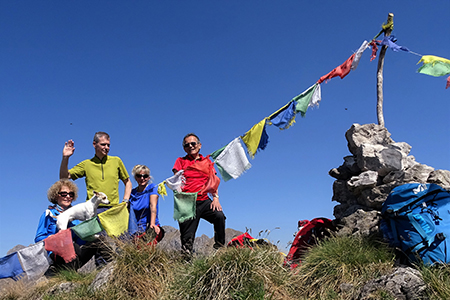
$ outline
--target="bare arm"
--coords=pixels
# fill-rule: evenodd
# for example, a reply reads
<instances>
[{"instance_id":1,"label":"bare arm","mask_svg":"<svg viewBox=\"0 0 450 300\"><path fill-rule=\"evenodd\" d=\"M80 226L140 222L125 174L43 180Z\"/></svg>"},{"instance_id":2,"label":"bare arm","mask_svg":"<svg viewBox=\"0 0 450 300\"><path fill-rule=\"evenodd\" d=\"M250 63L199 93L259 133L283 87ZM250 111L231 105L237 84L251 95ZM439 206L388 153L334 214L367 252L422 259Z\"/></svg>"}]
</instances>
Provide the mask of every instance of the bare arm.
<instances>
[{"instance_id":1,"label":"bare arm","mask_svg":"<svg viewBox=\"0 0 450 300\"><path fill-rule=\"evenodd\" d=\"M132 189L132 183L130 179L128 178L124 180L123 179L124 186L125 184L125 189L123 199L128 201L129 200Z\"/></svg>"},{"instance_id":2,"label":"bare arm","mask_svg":"<svg viewBox=\"0 0 450 300\"><path fill-rule=\"evenodd\" d=\"M152 228L154 229L156 234L159 234L160 230L160 228L159 227L155 225L157 209L156 208L158 200L158 194L153 194L155 195L150 195L150 228Z\"/></svg>"},{"instance_id":3,"label":"bare arm","mask_svg":"<svg viewBox=\"0 0 450 300\"><path fill-rule=\"evenodd\" d=\"M214 211L222 211L222 207L219 201L218 189L215 194L213 196L213 201L211 203L210 208Z\"/></svg>"},{"instance_id":4,"label":"bare arm","mask_svg":"<svg viewBox=\"0 0 450 300\"><path fill-rule=\"evenodd\" d=\"M69 157L73 154L75 150L74 143L71 139L65 143L63 150L63 154L61 163L60 168L60 179L62 179L66 178L70 179L70 174L68 170L68 165Z\"/></svg>"}]
</instances>

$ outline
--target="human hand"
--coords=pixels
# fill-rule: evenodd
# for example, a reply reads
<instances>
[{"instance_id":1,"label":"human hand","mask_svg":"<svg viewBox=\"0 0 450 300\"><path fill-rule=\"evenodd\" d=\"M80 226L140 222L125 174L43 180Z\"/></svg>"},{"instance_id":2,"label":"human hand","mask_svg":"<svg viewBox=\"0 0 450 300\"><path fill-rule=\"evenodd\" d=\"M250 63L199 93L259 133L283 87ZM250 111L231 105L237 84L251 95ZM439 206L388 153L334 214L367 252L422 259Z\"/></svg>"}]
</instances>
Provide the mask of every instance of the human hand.
<instances>
[{"instance_id":1,"label":"human hand","mask_svg":"<svg viewBox=\"0 0 450 300\"><path fill-rule=\"evenodd\" d=\"M74 153L75 149L73 140L66 141L63 149L63 157L69 157Z\"/></svg>"},{"instance_id":2,"label":"human hand","mask_svg":"<svg viewBox=\"0 0 450 300\"><path fill-rule=\"evenodd\" d=\"M150 225L150 228L153 228L157 236L160 232L160 227L155 225Z\"/></svg>"},{"instance_id":3,"label":"human hand","mask_svg":"<svg viewBox=\"0 0 450 300\"><path fill-rule=\"evenodd\" d=\"M220 203L218 198L216 197L214 197L212 203L211 201L210 208L214 211L222 211L222 207Z\"/></svg>"}]
</instances>

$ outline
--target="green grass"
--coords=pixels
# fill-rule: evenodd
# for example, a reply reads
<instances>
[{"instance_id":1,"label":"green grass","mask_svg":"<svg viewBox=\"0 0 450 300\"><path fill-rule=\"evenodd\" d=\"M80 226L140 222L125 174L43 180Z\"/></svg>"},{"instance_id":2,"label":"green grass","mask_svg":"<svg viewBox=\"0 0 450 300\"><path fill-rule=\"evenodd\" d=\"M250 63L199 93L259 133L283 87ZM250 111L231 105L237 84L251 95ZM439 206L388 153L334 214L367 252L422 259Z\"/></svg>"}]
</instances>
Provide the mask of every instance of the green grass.
<instances>
[{"instance_id":1,"label":"green grass","mask_svg":"<svg viewBox=\"0 0 450 300\"><path fill-rule=\"evenodd\" d=\"M320 242L318 246L311 248L307 255L303 260L297 271L302 283L301 295L308 299L345 299L352 296L363 283L376 278L387 273L392 270L394 263L394 256L393 252L389 247L373 237L358 237L348 236L346 237L334 237ZM339 293L341 283L352 284L354 288L347 293Z\"/></svg>"},{"instance_id":2,"label":"green grass","mask_svg":"<svg viewBox=\"0 0 450 300\"><path fill-rule=\"evenodd\" d=\"M432 267L428 266L420 265L418 268L420 271L424 280L430 288L427 291L428 299L450 299L450 267L447 265L437 265Z\"/></svg>"},{"instance_id":3,"label":"green grass","mask_svg":"<svg viewBox=\"0 0 450 300\"><path fill-rule=\"evenodd\" d=\"M175 299L286 299L296 299L290 297L295 294L295 289L293 285L295 275L288 270L282 267L283 256L271 246L265 246L253 249L245 248L232 248L222 249L210 257L200 258L178 270L175 280L171 286L171 296Z\"/></svg>"},{"instance_id":4,"label":"green grass","mask_svg":"<svg viewBox=\"0 0 450 300\"><path fill-rule=\"evenodd\" d=\"M224 248L207 257L194 257L189 261L185 261L178 252L170 252L140 244L117 242L119 251L115 258L113 275L108 284L101 290L94 291L89 287L98 271L84 275L71 271L63 270L49 280L30 286L20 281L12 284L0 295L0 299L36 299L40 297L46 300L109 299L160 299L164 300L181 299L231 299L235 300L256 299L288 300L293 299L351 299L358 295L358 291L367 281L392 272L394 265L394 252L375 237L332 237L312 247L302 259L302 263L292 271L281 266L284 258L273 246L260 246L253 249L245 248ZM417 266L428 286L426 299L450 299L450 268L446 266L427 267ZM48 292L65 281L76 284L76 289L67 293ZM379 290L370 295L370 299L391 300L395 298L384 290ZM341 284L351 287L341 291Z\"/></svg>"}]
</instances>

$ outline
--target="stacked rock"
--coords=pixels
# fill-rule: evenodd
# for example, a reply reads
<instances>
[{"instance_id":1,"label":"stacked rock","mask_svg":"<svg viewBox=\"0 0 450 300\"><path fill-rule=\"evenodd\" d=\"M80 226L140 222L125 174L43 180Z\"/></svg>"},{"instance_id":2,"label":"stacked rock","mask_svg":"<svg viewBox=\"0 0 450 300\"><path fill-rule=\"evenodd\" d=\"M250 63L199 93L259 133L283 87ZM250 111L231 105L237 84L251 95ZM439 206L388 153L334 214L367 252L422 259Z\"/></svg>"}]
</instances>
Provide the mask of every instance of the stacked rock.
<instances>
[{"instance_id":1,"label":"stacked rock","mask_svg":"<svg viewBox=\"0 0 450 300\"><path fill-rule=\"evenodd\" d=\"M329 175L336 179L333 185L333 200L339 203L334 209L334 215L341 225L340 234L361 234L365 235L379 232L378 226L381 216L380 212L383 202L394 187L407 183L417 182L422 183L435 183L450 189L450 171L444 170L436 170L429 166L416 162L414 156L410 155L411 146L404 142L396 142L392 140L391 135L385 127L374 124L367 124L363 125L353 124L346 134L349 152L353 155L344 157L344 163L337 168L330 170Z\"/></svg>"}]
</instances>

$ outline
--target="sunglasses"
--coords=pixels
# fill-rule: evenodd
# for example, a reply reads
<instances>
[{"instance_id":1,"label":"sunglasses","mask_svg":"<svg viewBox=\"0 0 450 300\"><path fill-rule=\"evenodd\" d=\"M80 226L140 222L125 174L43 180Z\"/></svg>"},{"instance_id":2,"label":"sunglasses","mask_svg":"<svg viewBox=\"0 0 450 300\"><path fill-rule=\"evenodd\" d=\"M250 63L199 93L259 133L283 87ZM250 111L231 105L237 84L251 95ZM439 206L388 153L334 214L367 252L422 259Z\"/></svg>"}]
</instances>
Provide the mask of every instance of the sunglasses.
<instances>
[{"instance_id":1,"label":"sunglasses","mask_svg":"<svg viewBox=\"0 0 450 300\"><path fill-rule=\"evenodd\" d=\"M147 174L136 174L135 177L138 178L147 178L150 176Z\"/></svg>"},{"instance_id":2,"label":"sunglasses","mask_svg":"<svg viewBox=\"0 0 450 300\"><path fill-rule=\"evenodd\" d=\"M195 147L197 144L197 142L191 142L189 143L185 143L184 146L183 144L184 148L186 148L190 146Z\"/></svg>"},{"instance_id":3,"label":"sunglasses","mask_svg":"<svg viewBox=\"0 0 450 300\"><path fill-rule=\"evenodd\" d=\"M73 192L61 192L57 193L62 197L66 197L69 196L73 198L75 195L75 193Z\"/></svg>"}]
</instances>

